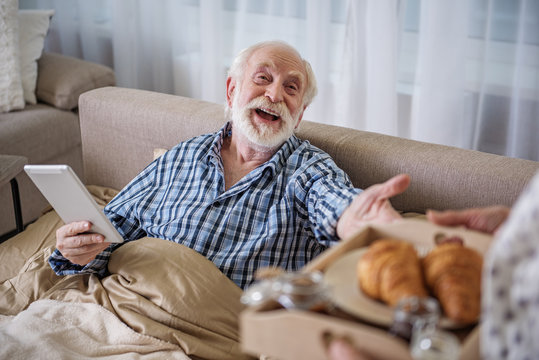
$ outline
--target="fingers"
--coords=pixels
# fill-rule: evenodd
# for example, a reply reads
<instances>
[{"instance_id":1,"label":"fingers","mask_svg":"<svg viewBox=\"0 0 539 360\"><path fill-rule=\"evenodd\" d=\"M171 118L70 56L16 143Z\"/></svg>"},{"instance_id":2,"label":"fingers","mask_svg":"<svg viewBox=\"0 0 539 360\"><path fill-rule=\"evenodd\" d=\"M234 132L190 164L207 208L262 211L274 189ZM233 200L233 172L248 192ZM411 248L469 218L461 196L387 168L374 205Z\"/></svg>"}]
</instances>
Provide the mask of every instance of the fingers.
<instances>
[{"instance_id":1,"label":"fingers","mask_svg":"<svg viewBox=\"0 0 539 360\"><path fill-rule=\"evenodd\" d=\"M365 360L370 359L366 355L361 353L352 345L348 341L341 339L336 339L329 344L328 353L330 360Z\"/></svg>"},{"instance_id":2,"label":"fingers","mask_svg":"<svg viewBox=\"0 0 539 360\"><path fill-rule=\"evenodd\" d=\"M381 202L399 194L403 193L408 187L410 183L410 179L409 175L405 174L400 174L391 178L383 183L374 185L370 187L365 190L366 199L368 199L367 203Z\"/></svg>"},{"instance_id":3,"label":"fingers","mask_svg":"<svg viewBox=\"0 0 539 360\"><path fill-rule=\"evenodd\" d=\"M57 248L61 251L72 249L76 249L86 247L97 244L104 244L104 237L100 234L93 233L89 233L85 234L68 237L61 238L61 239L57 237ZM105 245L109 245L106 242Z\"/></svg>"},{"instance_id":4,"label":"fingers","mask_svg":"<svg viewBox=\"0 0 539 360\"><path fill-rule=\"evenodd\" d=\"M372 193L379 199L387 199L400 194L404 192L408 187L410 183L410 179L409 175L405 174L399 174L380 184L378 184L368 188L366 191L369 191L369 189L372 189Z\"/></svg>"},{"instance_id":5,"label":"fingers","mask_svg":"<svg viewBox=\"0 0 539 360\"><path fill-rule=\"evenodd\" d=\"M390 222L400 218L400 216L391 205L388 199L393 196L400 194L406 190L410 183L410 177L406 174L400 174L390 179L383 183L374 185L368 188L357 196L352 202L349 207L345 209L338 221L336 230L338 236L342 239L348 237L368 222L372 221L383 222Z\"/></svg>"},{"instance_id":6,"label":"fingers","mask_svg":"<svg viewBox=\"0 0 539 360\"><path fill-rule=\"evenodd\" d=\"M87 231L91 230L91 223L84 221L67 224L58 229L56 234L57 236L56 246L57 248L63 256L74 264L85 265L95 258L95 256L107 248L110 244L104 242L104 236L96 233L87 233Z\"/></svg>"},{"instance_id":7,"label":"fingers","mask_svg":"<svg viewBox=\"0 0 539 360\"><path fill-rule=\"evenodd\" d=\"M465 225L469 220L470 215L469 215L467 210L456 211L450 210L441 212L433 210L428 210L426 214L428 220L436 224L444 226L448 226Z\"/></svg>"},{"instance_id":8,"label":"fingers","mask_svg":"<svg viewBox=\"0 0 539 360\"><path fill-rule=\"evenodd\" d=\"M490 234L494 234L505 221L509 215L510 209L504 206L489 206L491 207L480 208L476 208L461 210L451 210L440 212L432 210L428 210L426 215L428 220L438 225L449 226L455 226L462 225L468 228Z\"/></svg>"},{"instance_id":9,"label":"fingers","mask_svg":"<svg viewBox=\"0 0 539 360\"><path fill-rule=\"evenodd\" d=\"M360 194L361 201L357 201L355 205L359 208L367 209L377 203L382 204L386 200L402 193L407 189L410 183L410 177L406 174L399 174L382 183L373 185L368 188Z\"/></svg>"},{"instance_id":10,"label":"fingers","mask_svg":"<svg viewBox=\"0 0 539 360\"><path fill-rule=\"evenodd\" d=\"M60 251L65 258L69 260L74 264L82 265L83 266L87 264L92 261L95 257L110 245L107 243L99 243L95 244L87 245L77 248L68 249Z\"/></svg>"},{"instance_id":11,"label":"fingers","mask_svg":"<svg viewBox=\"0 0 539 360\"><path fill-rule=\"evenodd\" d=\"M73 246L79 246L104 241L104 237L100 234L95 233L91 234L80 235L91 230L91 223L87 221L80 221L67 224L61 227L57 231L57 240L62 240L70 238L74 239L68 243Z\"/></svg>"},{"instance_id":12,"label":"fingers","mask_svg":"<svg viewBox=\"0 0 539 360\"><path fill-rule=\"evenodd\" d=\"M91 227L91 223L87 221L81 221L77 222L73 222L65 225L61 227L57 230L57 236L60 235L65 237L74 236L81 233L89 231Z\"/></svg>"},{"instance_id":13,"label":"fingers","mask_svg":"<svg viewBox=\"0 0 539 360\"><path fill-rule=\"evenodd\" d=\"M383 194L388 198L398 195L402 193L407 189L410 184L411 179L409 175L405 174L400 174L391 178L382 184L383 188Z\"/></svg>"}]
</instances>

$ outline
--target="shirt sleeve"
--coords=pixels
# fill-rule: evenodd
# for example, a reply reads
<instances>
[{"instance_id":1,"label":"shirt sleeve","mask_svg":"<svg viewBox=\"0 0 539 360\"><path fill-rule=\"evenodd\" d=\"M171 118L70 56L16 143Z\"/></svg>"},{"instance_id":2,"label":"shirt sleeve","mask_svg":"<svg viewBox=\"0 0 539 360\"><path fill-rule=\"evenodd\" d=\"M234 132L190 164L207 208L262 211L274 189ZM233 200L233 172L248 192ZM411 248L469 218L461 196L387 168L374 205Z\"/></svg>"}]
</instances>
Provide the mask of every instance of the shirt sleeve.
<instances>
[{"instance_id":1,"label":"shirt sleeve","mask_svg":"<svg viewBox=\"0 0 539 360\"><path fill-rule=\"evenodd\" d=\"M343 212L350 204L353 200L362 190L357 188L354 188L351 181L345 172L339 168L331 159L323 161L319 161L315 163L310 167L314 174L306 187L308 190L306 203L309 219L316 239L324 245L329 246L333 244L339 240L336 231L337 222Z\"/></svg>"},{"instance_id":2,"label":"shirt sleeve","mask_svg":"<svg viewBox=\"0 0 539 360\"><path fill-rule=\"evenodd\" d=\"M125 241L131 241L146 236L146 233L141 222L142 217L152 200L150 195L154 189L156 174L159 168L159 159L151 163L120 192L104 209L105 214L116 228Z\"/></svg>"},{"instance_id":3,"label":"shirt sleeve","mask_svg":"<svg viewBox=\"0 0 539 360\"><path fill-rule=\"evenodd\" d=\"M140 210L139 205L143 201L140 201L152 187L154 181L157 161L154 161L134 179L105 207L104 212L126 242L138 239L145 236L146 232L141 227L138 214ZM74 264L64 257L57 248L49 258L49 263L54 272L58 275L69 275L85 273L93 273L101 276L105 276L107 272L107 265L112 252L123 244L112 244L89 263L85 265L80 265Z\"/></svg>"},{"instance_id":4,"label":"shirt sleeve","mask_svg":"<svg viewBox=\"0 0 539 360\"><path fill-rule=\"evenodd\" d=\"M58 249L53 252L48 261L50 266L57 275L68 275L90 273L96 274L101 277L106 275L107 271L107 264L113 250L117 248L122 244L111 244L108 248L96 256L96 258L86 265L81 265L73 264L62 255Z\"/></svg>"},{"instance_id":5,"label":"shirt sleeve","mask_svg":"<svg viewBox=\"0 0 539 360\"><path fill-rule=\"evenodd\" d=\"M537 284L537 276L539 272L539 173L537 173L531 183L521 195L512 210L510 216L498 232L485 257L483 273L481 342L487 346L481 347L482 357L486 359L529 359L536 358L539 353L539 316L539 288Z\"/></svg>"}]
</instances>

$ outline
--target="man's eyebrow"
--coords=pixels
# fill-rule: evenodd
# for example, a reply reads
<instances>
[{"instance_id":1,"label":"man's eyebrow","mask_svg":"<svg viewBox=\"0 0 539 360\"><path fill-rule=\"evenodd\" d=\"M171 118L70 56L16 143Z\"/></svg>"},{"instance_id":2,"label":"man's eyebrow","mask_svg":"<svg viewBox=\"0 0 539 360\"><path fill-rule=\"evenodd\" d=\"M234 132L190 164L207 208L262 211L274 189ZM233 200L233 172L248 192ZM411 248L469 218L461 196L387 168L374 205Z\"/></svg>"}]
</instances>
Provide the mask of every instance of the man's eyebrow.
<instances>
[{"instance_id":1,"label":"man's eyebrow","mask_svg":"<svg viewBox=\"0 0 539 360\"><path fill-rule=\"evenodd\" d=\"M272 63L268 62L262 62L264 63L260 63L256 64L255 69L255 71L259 71L268 69L269 68L273 68L275 67Z\"/></svg>"},{"instance_id":2,"label":"man's eyebrow","mask_svg":"<svg viewBox=\"0 0 539 360\"><path fill-rule=\"evenodd\" d=\"M304 82L305 77L302 72L296 71L292 71L294 72L289 73L289 78L293 81L299 82L302 83Z\"/></svg>"},{"instance_id":3,"label":"man's eyebrow","mask_svg":"<svg viewBox=\"0 0 539 360\"><path fill-rule=\"evenodd\" d=\"M295 81L303 84L305 80L305 76L302 72L297 70L294 70L290 72L286 75L293 81ZM266 61L268 62L263 62L256 64L255 68L255 72L258 72L264 70L275 68L277 67L272 62Z\"/></svg>"}]
</instances>

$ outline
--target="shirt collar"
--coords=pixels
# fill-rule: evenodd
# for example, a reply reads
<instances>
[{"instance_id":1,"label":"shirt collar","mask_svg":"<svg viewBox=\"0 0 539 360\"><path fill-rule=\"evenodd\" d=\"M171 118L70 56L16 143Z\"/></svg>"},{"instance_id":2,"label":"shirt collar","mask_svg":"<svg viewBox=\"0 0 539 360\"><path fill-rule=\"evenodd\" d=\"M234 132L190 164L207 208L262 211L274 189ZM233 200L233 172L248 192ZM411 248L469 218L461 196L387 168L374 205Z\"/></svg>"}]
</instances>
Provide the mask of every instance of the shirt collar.
<instances>
[{"instance_id":1,"label":"shirt collar","mask_svg":"<svg viewBox=\"0 0 539 360\"><path fill-rule=\"evenodd\" d=\"M232 127L231 122L226 122L224 126L214 135L213 139L212 144L208 153L207 158L208 161L212 161L214 159L220 162L221 158L220 152L225 138L231 136L232 131Z\"/></svg>"},{"instance_id":2,"label":"shirt collar","mask_svg":"<svg viewBox=\"0 0 539 360\"><path fill-rule=\"evenodd\" d=\"M274 175L281 171L281 170L285 165L289 157L299 146L302 142L293 134L266 163L261 166L265 169L268 168L272 173Z\"/></svg>"},{"instance_id":3,"label":"shirt collar","mask_svg":"<svg viewBox=\"0 0 539 360\"><path fill-rule=\"evenodd\" d=\"M301 142L295 135L292 135L279 149L268 161L259 167L260 171L267 169L274 175L280 171L285 164L289 156L300 146ZM208 154L208 160L215 159L221 162L221 157L220 152L225 138L231 136L232 132L232 126L231 122L227 122L214 136L210 150Z\"/></svg>"}]
</instances>

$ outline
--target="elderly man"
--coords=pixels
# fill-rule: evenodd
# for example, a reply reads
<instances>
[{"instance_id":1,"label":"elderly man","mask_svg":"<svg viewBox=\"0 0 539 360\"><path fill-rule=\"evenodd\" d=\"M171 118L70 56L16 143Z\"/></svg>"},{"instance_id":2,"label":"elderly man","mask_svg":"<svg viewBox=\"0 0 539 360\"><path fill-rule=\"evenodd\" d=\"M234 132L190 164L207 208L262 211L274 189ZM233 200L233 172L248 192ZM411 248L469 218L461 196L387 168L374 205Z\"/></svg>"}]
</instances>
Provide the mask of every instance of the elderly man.
<instances>
[{"instance_id":1,"label":"elderly man","mask_svg":"<svg viewBox=\"0 0 539 360\"><path fill-rule=\"evenodd\" d=\"M253 46L240 53L231 67L226 84L226 113L229 120L219 132L200 136L179 144L148 166L107 205L105 213L127 242L147 236L169 240L186 245L208 258L237 285L243 288L252 282L255 270L260 267L273 266L292 271L297 270L340 238L349 236L368 220L390 221L399 217L387 199L404 191L408 185L409 177L401 175L363 191L354 188L347 176L326 153L293 135L302 118L304 111L316 94L316 82L310 66L290 45L279 42L265 42ZM57 249L49 261L56 274L93 273L104 275L109 256L117 245L108 245L101 234L88 234L92 225L84 221L65 225L57 231Z\"/></svg>"}]
</instances>

